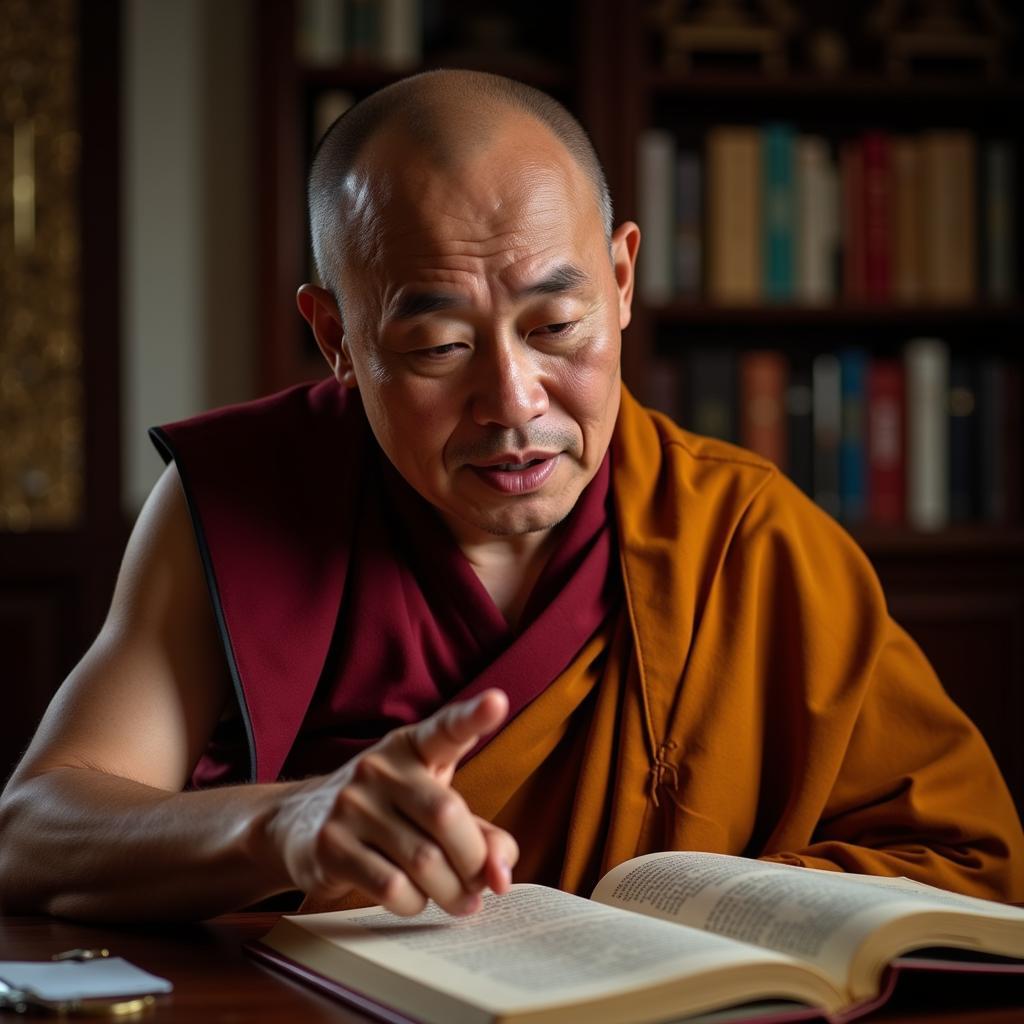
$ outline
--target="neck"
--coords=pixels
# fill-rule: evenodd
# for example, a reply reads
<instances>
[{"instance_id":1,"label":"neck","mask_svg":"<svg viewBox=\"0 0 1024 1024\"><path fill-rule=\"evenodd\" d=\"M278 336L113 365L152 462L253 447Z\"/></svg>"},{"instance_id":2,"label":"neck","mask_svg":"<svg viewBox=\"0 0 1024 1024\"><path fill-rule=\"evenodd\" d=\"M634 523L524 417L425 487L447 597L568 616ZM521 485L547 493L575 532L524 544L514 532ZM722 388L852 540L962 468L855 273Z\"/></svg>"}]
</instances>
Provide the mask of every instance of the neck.
<instances>
[{"instance_id":1,"label":"neck","mask_svg":"<svg viewBox=\"0 0 1024 1024\"><path fill-rule=\"evenodd\" d=\"M558 531L557 527L546 530L510 536L483 535L468 539L457 537L461 550L496 605L513 628L517 628L530 595L555 545Z\"/></svg>"}]
</instances>

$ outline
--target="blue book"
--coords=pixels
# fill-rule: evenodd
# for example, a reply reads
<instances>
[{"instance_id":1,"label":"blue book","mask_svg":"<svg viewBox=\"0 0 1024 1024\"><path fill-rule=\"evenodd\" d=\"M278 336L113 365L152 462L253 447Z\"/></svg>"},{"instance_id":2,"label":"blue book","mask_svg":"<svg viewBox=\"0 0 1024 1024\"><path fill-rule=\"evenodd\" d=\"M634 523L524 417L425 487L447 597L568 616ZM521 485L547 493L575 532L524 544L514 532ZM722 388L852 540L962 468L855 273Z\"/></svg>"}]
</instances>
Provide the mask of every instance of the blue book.
<instances>
[{"instance_id":1,"label":"blue book","mask_svg":"<svg viewBox=\"0 0 1024 1024\"><path fill-rule=\"evenodd\" d=\"M764 280L764 294L769 301L788 301L793 299L795 292L794 249L796 199L794 165L794 134L791 126L783 123L769 123L763 128L762 173L763 191L762 224Z\"/></svg>"},{"instance_id":2,"label":"blue book","mask_svg":"<svg viewBox=\"0 0 1024 1024\"><path fill-rule=\"evenodd\" d=\"M840 507L842 520L850 525L864 522L867 506L866 400L867 353L862 349L852 348L840 351L841 409L840 472Z\"/></svg>"}]
</instances>

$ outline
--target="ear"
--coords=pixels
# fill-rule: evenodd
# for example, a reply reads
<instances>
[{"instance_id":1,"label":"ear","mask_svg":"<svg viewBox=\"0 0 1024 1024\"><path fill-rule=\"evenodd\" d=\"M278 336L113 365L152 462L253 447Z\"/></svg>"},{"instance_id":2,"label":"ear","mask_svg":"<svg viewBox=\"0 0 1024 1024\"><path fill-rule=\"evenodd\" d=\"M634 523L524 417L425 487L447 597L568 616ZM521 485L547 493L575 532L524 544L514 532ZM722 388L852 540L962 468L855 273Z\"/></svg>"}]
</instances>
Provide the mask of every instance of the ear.
<instances>
[{"instance_id":1,"label":"ear","mask_svg":"<svg viewBox=\"0 0 1024 1024\"><path fill-rule=\"evenodd\" d=\"M620 329L625 329L631 321L631 305L634 291L636 259L640 241L640 229L635 223L628 221L620 225L612 235L611 244L612 263L619 295L619 307Z\"/></svg>"},{"instance_id":2,"label":"ear","mask_svg":"<svg viewBox=\"0 0 1024 1024\"><path fill-rule=\"evenodd\" d=\"M297 292L296 300L300 313L309 324L319 347L336 379L346 387L356 388L357 382L344 334L341 315L334 297L326 288L304 283Z\"/></svg>"}]
</instances>

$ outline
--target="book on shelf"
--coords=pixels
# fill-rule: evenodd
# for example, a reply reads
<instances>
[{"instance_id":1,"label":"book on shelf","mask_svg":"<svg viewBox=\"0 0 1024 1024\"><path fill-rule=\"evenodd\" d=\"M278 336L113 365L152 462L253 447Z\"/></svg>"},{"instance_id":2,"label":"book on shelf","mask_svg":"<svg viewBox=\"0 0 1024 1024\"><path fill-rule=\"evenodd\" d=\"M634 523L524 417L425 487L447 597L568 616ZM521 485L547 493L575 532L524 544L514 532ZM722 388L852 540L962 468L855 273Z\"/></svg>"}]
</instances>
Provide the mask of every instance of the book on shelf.
<instances>
[{"instance_id":1,"label":"book on shelf","mask_svg":"<svg viewBox=\"0 0 1024 1024\"><path fill-rule=\"evenodd\" d=\"M839 232L837 175L826 138L802 134L796 141L795 156L796 178L794 203L795 229L795 299L807 305L824 305L836 299L836 277L839 254Z\"/></svg>"},{"instance_id":2,"label":"book on shelf","mask_svg":"<svg viewBox=\"0 0 1024 1024\"><path fill-rule=\"evenodd\" d=\"M841 143L840 152L841 193L842 215L842 293L845 301L856 304L863 301L866 295L866 253L864 233L864 187L863 148L859 139L846 139Z\"/></svg>"},{"instance_id":3,"label":"book on shelf","mask_svg":"<svg viewBox=\"0 0 1024 1024\"><path fill-rule=\"evenodd\" d=\"M867 354L863 349L849 348L843 350L839 356L841 411L839 470L840 508L843 521L854 526L865 521L867 510L867 455L865 431L866 427L866 383L868 360Z\"/></svg>"},{"instance_id":4,"label":"book on shelf","mask_svg":"<svg viewBox=\"0 0 1024 1024\"><path fill-rule=\"evenodd\" d=\"M762 179L761 132L755 127L719 125L709 131L706 144L707 248L708 252L707 283L709 299L724 305L756 304L762 297Z\"/></svg>"},{"instance_id":5,"label":"book on shelf","mask_svg":"<svg viewBox=\"0 0 1024 1024\"><path fill-rule=\"evenodd\" d=\"M838 357L830 353L822 353L815 357L812 364L812 406L814 449L813 498L823 509L836 518L840 516L840 453L842 418L842 403L840 365Z\"/></svg>"},{"instance_id":6,"label":"book on shelf","mask_svg":"<svg viewBox=\"0 0 1024 1024\"><path fill-rule=\"evenodd\" d=\"M795 202L794 141L792 127L783 123L769 123L762 130L762 177L763 295L767 301L788 302L794 298L794 252Z\"/></svg>"},{"instance_id":7,"label":"book on shelf","mask_svg":"<svg viewBox=\"0 0 1024 1024\"><path fill-rule=\"evenodd\" d=\"M687 418L682 424L696 433L733 443L738 441L738 415L736 389L736 354L731 349L696 349L689 354L686 371Z\"/></svg>"},{"instance_id":8,"label":"book on shelf","mask_svg":"<svg viewBox=\"0 0 1024 1024\"><path fill-rule=\"evenodd\" d=\"M866 437L868 472L868 521L880 526L900 526L905 520L905 378L903 364L897 359L880 359L869 362L867 380L867 420Z\"/></svg>"},{"instance_id":9,"label":"book on shelf","mask_svg":"<svg viewBox=\"0 0 1024 1024\"><path fill-rule=\"evenodd\" d=\"M964 355L958 354L951 357L949 373L949 485L950 489L949 512L951 522L968 522L978 517L975 500L978 490L975 481L978 467L979 451L977 440L978 423L975 364Z\"/></svg>"},{"instance_id":10,"label":"book on shelf","mask_svg":"<svg viewBox=\"0 0 1024 1024\"><path fill-rule=\"evenodd\" d=\"M975 139L965 131L930 131L921 136L921 193L925 211L923 215L922 270L923 298L938 303L966 303L976 298L976 230Z\"/></svg>"},{"instance_id":11,"label":"book on shelf","mask_svg":"<svg viewBox=\"0 0 1024 1024\"><path fill-rule=\"evenodd\" d=\"M788 472L791 479L807 496L813 496L814 472L814 442L812 409L813 405L811 364L809 359L800 357L793 360L790 367L785 399L787 420Z\"/></svg>"},{"instance_id":12,"label":"book on shelf","mask_svg":"<svg viewBox=\"0 0 1024 1024\"><path fill-rule=\"evenodd\" d=\"M678 153L676 168L676 204L675 219L676 235L674 269L675 294L684 299L698 299L701 293L703 271L702 209L702 169L700 156L696 151L683 150Z\"/></svg>"},{"instance_id":13,"label":"book on shelf","mask_svg":"<svg viewBox=\"0 0 1024 1024\"><path fill-rule=\"evenodd\" d=\"M983 231L982 253L985 298L994 302L1010 301L1016 293L1018 259L1015 228L1018 223L1017 162L1012 144L1005 140L990 140L984 145L981 175L981 194L980 213Z\"/></svg>"},{"instance_id":14,"label":"book on shelf","mask_svg":"<svg viewBox=\"0 0 1024 1024\"><path fill-rule=\"evenodd\" d=\"M371 63L396 71L413 70L422 60L422 0L300 0L297 19L296 52L301 63L311 67L336 66L346 61Z\"/></svg>"},{"instance_id":15,"label":"book on shelf","mask_svg":"<svg viewBox=\"0 0 1024 1024\"><path fill-rule=\"evenodd\" d=\"M814 1019L849 1021L885 1003L906 974L924 974L934 979L983 972L990 978L1024 974L1024 910L950 893L905 879L845 874L706 853L671 852L643 856L620 864L602 878L589 900L539 885L515 885L507 895L486 895L480 913L453 919L432 905L415 918L400 918L380 908L283 917L251 952L258 958L385 1019L447 1024L495 1024L499 1022L645 1022L692 1019L731 1006L737 1019L779 1022Z\"/></svg>"},{"instance_id":16,"label":"book on shelf","mask_svg":"<svg viewBox=\"0 0 1024 1024\"><path fill-rule=\"evenodd\" d=\"M874 302L885 303L891 299L891 254L892 250L890 140L886 132L872 131L862 137L862 180L863 248L864 298Z\"/></svg>"},{"instance_id":17,"label":"book on shelf","mask_svg":"<svg viewBox=\"0 0 1024 1024\"><path fill-rule=\"evenodd\" d=\"M784 355L777 351L748 351L741 354L739 362L740 412L740 441L741 445L770 460L786 473L788 469L788 449L786 433L786 393L788 373L788 364Z\"/></svg>"},{"instance_id":18,"label":"book on shelf","mask_svg":"<svg viewBox=\"0 0 1024 1024\"><path fill-rule=\"evenodd\" d=\"M949 383L949 349L947 344L937 339L922 338L911 341L906 348L905 357L907 397L907 519L911 526L921 530L937 530L946 527L949 521L949 424L948 405Z\"/></svg>"},{"instance_id":19,"label":"book on shelf","mask_svg":"<svg viewBox=\"0 0 1024 1024\"><path fill-rule=\"evenodd\" d=\"M906 135L892 138L890 152L890 187L891 195L890 210L892 227L890 260L892 296L898 303L911 304L919 302L922 295L922 221L925 215L921 194L919 148L917 141Z\"/></svg>"},{"instance_id":20,"label":"book on shelf","mask_svg":"<svg viewBox=\"0 0 1024 1024\"><path fill-rule=\"evenodd\" d=\"M642 239L638 260L639 290L645 301L656 304L668 301L675 291L672 271L674 250L676 245L675 212L675 196L676 148L674 138L668 131L651 129L641 135L638 152L638 177L639 223Z\"/></svg>"}]
</instances>

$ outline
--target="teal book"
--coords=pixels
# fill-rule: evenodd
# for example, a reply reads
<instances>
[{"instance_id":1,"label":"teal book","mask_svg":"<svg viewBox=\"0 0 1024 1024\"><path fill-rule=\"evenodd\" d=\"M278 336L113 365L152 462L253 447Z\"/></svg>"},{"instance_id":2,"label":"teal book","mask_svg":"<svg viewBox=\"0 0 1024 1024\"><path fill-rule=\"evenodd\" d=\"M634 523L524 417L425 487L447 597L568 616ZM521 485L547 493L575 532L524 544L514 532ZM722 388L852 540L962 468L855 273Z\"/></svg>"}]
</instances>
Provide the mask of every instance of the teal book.
<instances>
[{"instance_id":1,"label":"teal book","mask_svg":"<svg viewBox=\"0 0 1024 1024\"><path fill-rule=\"evenodd\" d=\"M848 525L864 522L867 508L867 500L866 399L867 354L863 349L844 349L839 355L841 390L841 414L840 471L839 476L841 517Z\"/></svg>"},{"instance_id":2,"label":"teal book","mask_svg":"<svg viewBox=\"0 0 1024 1024\"><path fill-rule=\"evenodd\" d=\"M794 134L791 125L776 122L765 125L762 137L763 142L762 159L763 202L762 225L764 282L764 294L769 301L784 302L792 300L795 294L794 249L796 199L794 165Z\"/></svg>"}]
</instances>

